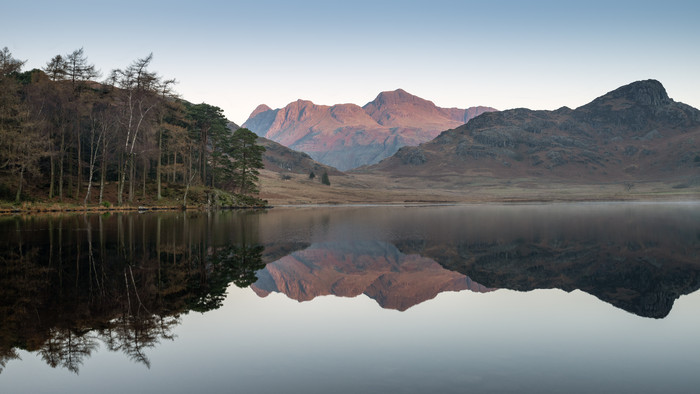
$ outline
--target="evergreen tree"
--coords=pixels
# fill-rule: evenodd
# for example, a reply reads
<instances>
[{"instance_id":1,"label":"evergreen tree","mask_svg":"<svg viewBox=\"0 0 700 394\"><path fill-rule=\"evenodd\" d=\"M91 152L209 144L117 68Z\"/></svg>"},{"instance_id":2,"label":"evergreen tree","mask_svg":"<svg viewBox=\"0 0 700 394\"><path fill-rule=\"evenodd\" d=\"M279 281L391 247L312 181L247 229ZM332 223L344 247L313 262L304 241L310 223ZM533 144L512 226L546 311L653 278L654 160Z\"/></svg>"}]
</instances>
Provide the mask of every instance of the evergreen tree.
<instances>
[{"instance_id":1,"label":"evergreen tree","mask_svg":"<svg viewBox=\"0 0 700 394\"><path fill-rule=\"evenodd\" d=\"M191 121L191 128L190 137L197 143L198 172L203 185L219 186L232 175L232 169L228 152L231 148L230 131L227 126L227 121L221 108L204 103L193 105L188 108L188 116ZM212 176L207 176L209 167Z\"/></svg>"},{"instance_id":2,"label":"evergreen tree","mask_svg":"<svg viewBox=\"0 0 700 394\"><path fill-rule=\"evenodd\" d=\"M324 172L321 179L322 184L324 184L330 186L330 182L328 174L324 170Z\"/></svg>"},{"instance_id":3,"label":"evergreen tree","mask_svg":"<svg viewBox=\"0 0 700 394\"><path fill-rule=\"evenodd\" d=\"M265 148L257 144L257 135L245 128L240 128L232 134L231 156L234 160L234 171L232 179L239 193L245 195L256 194L259 192L257 186L259 171L264 166L262 158Z\"/></svg>"}]
</instances>

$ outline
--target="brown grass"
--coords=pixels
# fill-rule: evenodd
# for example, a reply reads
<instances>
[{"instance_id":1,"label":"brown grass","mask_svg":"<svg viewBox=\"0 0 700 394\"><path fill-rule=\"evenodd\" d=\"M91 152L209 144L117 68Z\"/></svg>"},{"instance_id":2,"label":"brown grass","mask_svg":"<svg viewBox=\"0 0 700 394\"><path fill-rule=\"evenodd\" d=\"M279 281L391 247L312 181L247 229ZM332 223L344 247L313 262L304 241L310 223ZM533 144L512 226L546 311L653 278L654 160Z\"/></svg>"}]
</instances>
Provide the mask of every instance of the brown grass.
<instances>
[{"instance_id":1,"label":"brown grass","mask_svg":"<svg viewBox=\"0 0 700 394\"><path fill-rule=\"evenodd\" d=\"M283 180L278 173L263 171L261 175L261 197L273 205L332 204L370 204L415 203L468 203L513 202L622 201L662 201L700 200L700 185L674 189L675 184L660 182L577 183L573 182L548 182L533 178L503 179L484 177L444 176L439 179L416 177L393 177L365 174L352 174L330 177L331 186L322 185L318 179L312 180L303 175L292 175L291 179Z\"/></svg>"}]
</instances>

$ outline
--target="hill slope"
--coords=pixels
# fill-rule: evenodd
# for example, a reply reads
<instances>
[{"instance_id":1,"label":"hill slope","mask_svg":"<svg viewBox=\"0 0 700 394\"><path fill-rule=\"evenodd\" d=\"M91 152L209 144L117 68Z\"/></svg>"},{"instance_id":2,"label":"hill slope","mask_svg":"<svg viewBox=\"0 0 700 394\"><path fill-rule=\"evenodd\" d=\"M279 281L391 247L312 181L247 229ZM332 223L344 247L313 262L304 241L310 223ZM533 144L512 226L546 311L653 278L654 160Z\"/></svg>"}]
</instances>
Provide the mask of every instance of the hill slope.
<instances>
[{"instance_id":1,"label":"hill slope","mask_svg":"<svg viewBox=\"0 0 700 394\"><path fill-rule=\"evenodd\" d=\"M256 142L267 150L263 153L263 161L265 170L285 174L291 173L309 175L312 171L316 174L320 175L326 172L330 175L341 175L342 173L333 167L322 164L314 160L306 153L295 151L280 144L259 136Z\"/></svg>"},{"instance_id":2,"label":"hill slope","mask_svg":"<svg viewBox=\"0 0 700 394\"><path fill-rule=\"evenodd\" d=\"M430 140L446 129L459 126L478 114L496 110L489 107L474 107L467 109L452 108L448 109L438 107L432 102L419 98L400 89L392 92L381 92L376 99L362 107L352 104L339 104L331 106L317 105L309 101L298 100L280 109L272 109L265 105L258 106L243 125L258 135L280 143L295 150L306 152L316 160L343 170L374 163L393 154L402 146L414 146Z\"/></svg>"},{"instance_id":3,"label":"hill slope","mask_svg":"<svg viewBox=\"0 0 700 394\"><path fill-rule=\"evenodd\" d=\"M460 127L446 131L433 140L416 147L402 147L394 156L360 171L390 175L429 177L438 177L442 175L475 176L502 178L530 178L603 182L625 180L641 180L684 179L696 182L700 172L700 110L671 100L660 82L653 80L635 82L612 91L575 110L564 107L554 111L535 111L527 109L517 109L482 114Z\"/></svg>"}]
</instances>

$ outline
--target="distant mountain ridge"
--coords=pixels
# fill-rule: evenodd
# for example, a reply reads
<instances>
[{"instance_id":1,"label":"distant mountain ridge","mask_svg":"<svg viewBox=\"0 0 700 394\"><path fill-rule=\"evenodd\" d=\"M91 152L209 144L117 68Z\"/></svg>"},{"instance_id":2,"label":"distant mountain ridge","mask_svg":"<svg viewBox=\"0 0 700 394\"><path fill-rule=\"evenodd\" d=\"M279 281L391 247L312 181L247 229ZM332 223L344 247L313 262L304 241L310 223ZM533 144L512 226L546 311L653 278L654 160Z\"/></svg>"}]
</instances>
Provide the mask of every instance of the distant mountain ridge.
<instances>
[{"instance_id":1,"label":"distant mountain ridge","mask_svg":"<svg viewBox=\"0 0 700 394\"><path fill-rule=\"evenodd\" d=\"M614 90L574 110L564 107L554 111L536 111L523 108L482 114L462 126L443 132L435 139L416 147L403 147L394 156L362 171L409 176L433 176L443 174L505 178L536 178L579 179L589 181L618 181L627 179L656 180L675 178L693 179L698 178L700 166L700 110L672 100L661 83L655 80L633 82Z\"/></svg>"},{"instance_id":2,"label":"distant mountain ridge","mask_svg":"<svg viewBox=\"0 0 700 394\"><path fill-rule=\"evenodd\" d=\"M466 109L438 107L433 103L399 89L394 91L380 93L376 99L361 107L355 104L317 105L307 100L297 100L280 109L273 109L263 104L257 107L243 125L260 136L275 141L292 149L305 152L319 162L344 170L375 163L391 155L404 146L414 146L432 139L444 130L456 127L482 113L496 110L489 107L473 107Z\"/></svg>"}]
</instances>

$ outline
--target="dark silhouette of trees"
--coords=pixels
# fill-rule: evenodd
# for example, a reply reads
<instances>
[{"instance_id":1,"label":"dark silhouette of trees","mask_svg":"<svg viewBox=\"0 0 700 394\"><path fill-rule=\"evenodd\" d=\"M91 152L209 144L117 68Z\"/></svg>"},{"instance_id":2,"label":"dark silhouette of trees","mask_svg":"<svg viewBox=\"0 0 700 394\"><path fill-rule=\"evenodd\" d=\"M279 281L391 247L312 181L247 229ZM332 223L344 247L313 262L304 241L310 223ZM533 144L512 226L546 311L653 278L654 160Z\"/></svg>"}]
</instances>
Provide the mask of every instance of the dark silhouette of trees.
<instances>
[{"instance_id":1,"label":"dark silhouette of trees","mask_svg":"<svg viewBox=\"0 0 700 394\"><path fill-rule=\"evenodd\" d=\"M263 245L230 245L206 257L206 266L212 267L212 273L204 273L206 281L200 276L192 277L191 287L199 290L196 292L205 296L192 299L189 308L195 311L203 312L219 308L226 297L226 288L232 283L241 288L250 286L257 281L256 272L264 268L265 264L262 260ZM206 283L206 288L203 288L203 283Z\"/></svg>"},{"instance_id":2,"label":"dark silhouette of trees","mask_svg":"<svg viewBox=\"0 0 700 394\"><path fill-rule=\"evenodd\" d=\"M204 214L161 216L116 214L110 217L98 215L33 218L26 221L10 218L0 222L0 232L8 235L0 241L0 372L7 364L18 357L17 348L38 353L48 365L78 373L81 366L96 350L101 341L108 350L123 353L130 359L149 367L148 351L162 341L174 339L173 330L180 322L180 316L190 311L204 312L221 307L230 284L245 288L256 281L255 273L266 265L262 262L263 246L241 240L237 231L227 231L228 237L215 242L211 216ZM230 221L237 226L246 220Z\"/></svg>"}]
</instances>

